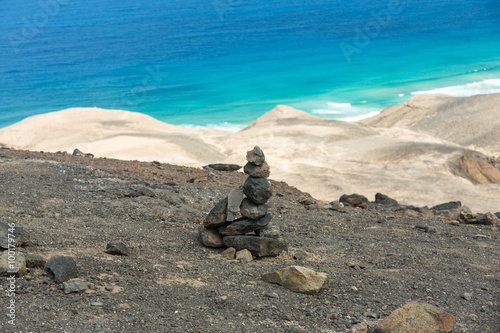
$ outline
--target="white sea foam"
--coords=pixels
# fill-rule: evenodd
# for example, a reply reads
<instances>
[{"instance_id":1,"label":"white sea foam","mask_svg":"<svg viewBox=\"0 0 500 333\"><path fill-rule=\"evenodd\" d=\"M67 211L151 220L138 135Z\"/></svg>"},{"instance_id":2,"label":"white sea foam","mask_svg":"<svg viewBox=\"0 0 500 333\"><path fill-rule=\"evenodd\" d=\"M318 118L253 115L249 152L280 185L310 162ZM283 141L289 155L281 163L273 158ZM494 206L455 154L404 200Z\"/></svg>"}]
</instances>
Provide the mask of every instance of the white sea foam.
<instances>
[{"instance_id":1,"label":"white sea foam","mask_svg":"<svg viewBox=\"0 0 500 333\"><path fill-rule=\"evenodd\" d=\"M372 112L360 115L348 117L338 119L338 120L343 121L350 122L354 122L367 118L377 115L381 112L379 111L374 111Z\"/></svg>"},{"instance_id":2,"label":"white sea foam","mask_svg":"<svg viewBox=\"0 0 500 333\"><path fill-rule=\"evenodd\" d=\"M235 133L246 127L248 125L239 124L235 124L227 122L222 122L224 123L214 124L208 124L204 126L198 125L187 124L183 124L179 125L181 127L193 129L208 129L206 128L213 129L234 133Z\"/></svg>"},{"instance_id":3,"label":"white sea foam","mask_svg":"<svg viewBox=\"0 0 500 333\"><path fill-rule=\"evenodd\" d=\"M457 97L467 97L480 94L500 93L500 79L486 79L486 80L479 82L470 83L465 85L459 85L440 88L424 91L420 91L412 92L411 95L426 94L444 94Z\"/></svg>"},{"instance_id":4,"label":"white sea foam","mask_svg":"<svg viewBox=\"0 0 500 333\"><path fill-rule=\"evenodd\" d=\"M351 103L339 103L333 102L329 102L326 104L330 107L335 108L346 108L351 107Z\"/></svg>"},{"instance_id":5,"label":"white sea foam","mask_svg":"<svg viewBox=\"0 0 500 333\"><path fill-rule=\"evenodd\" d=\"M311 112L314 114L342 114L345 113L337 110L323 109L313 109Z\"/></svg>"}]
</instances>

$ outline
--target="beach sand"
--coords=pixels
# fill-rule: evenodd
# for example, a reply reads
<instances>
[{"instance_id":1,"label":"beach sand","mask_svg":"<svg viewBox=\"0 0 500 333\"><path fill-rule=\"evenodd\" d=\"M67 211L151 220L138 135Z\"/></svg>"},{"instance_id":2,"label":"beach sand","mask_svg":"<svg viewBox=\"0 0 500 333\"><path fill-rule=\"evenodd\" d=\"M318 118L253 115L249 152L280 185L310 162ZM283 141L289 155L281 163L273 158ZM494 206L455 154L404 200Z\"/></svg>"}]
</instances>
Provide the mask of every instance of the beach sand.
<instances>
[{"instance_id":1,"label":"beach sand","mask_svg":"<svg viewBox=\"0 0 500 333\"><path fill-rule=\"evenodd\" d=\"M165 123L140 113L92 108L76 108L30 117L18 123L0 130L0 144L11 148L49 152L66 151L71 153L75 148L95 156L128 160L152 161L197 167L212 163L233 163L245 165L244 152L257 145L262 148L271 167L271 178L284 181L322 200L329 201L337 200L342 194L360 193L372 200L377 192L386 194L402 203L423 206L458 200L475 211L500 211L500 171L493 166L495 160L488 157L500 157L500 93L461 98L438 95L418 95L401 105L389 107L377 116L354 123L323 119L281 104L239 132L232 133L210 129L187 129Z\"/></svg>"}]
</instances>

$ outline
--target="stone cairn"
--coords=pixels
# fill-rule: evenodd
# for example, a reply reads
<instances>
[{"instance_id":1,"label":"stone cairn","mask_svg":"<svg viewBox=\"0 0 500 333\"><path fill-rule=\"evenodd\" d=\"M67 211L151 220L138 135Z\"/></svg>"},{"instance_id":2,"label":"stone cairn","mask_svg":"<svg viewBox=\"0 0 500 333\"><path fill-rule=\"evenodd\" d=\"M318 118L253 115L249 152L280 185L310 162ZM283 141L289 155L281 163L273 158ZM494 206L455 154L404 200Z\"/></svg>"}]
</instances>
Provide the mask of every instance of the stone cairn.
<instances>
[{"instance_id":1,"label":"stone cairn","mask_svg":"<svg viewBox=\"0 0 500 333\"><path fill-rule=\"evenodd\" d=\"M287 245L280 237L280 231L277 226L270 224L273 215L267 213L268 209L267 202L272 195L272 187L267 179L270 174L270 168L261 149L256 145L253 150L248 151L246 158L248 162L244 167L244 172L249 175L243 186L231 190L228 196L216 204L207 216L198 231L198 237L201 243L208 247L224 247L233 248L237 251L248 250L254 257L262 257L277 256L288 249Z\"/></svg>"}]
</instances>

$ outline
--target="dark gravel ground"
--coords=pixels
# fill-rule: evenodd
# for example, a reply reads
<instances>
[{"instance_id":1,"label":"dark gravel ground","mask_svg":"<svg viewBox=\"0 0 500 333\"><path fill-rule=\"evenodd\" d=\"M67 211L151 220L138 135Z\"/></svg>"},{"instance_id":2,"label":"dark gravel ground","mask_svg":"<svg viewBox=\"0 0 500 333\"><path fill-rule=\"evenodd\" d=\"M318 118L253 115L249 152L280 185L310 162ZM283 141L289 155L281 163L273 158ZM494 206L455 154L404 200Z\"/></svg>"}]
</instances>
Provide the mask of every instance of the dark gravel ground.
<instances>
[{"instance_id":1,"label":"dark gravel ground","mask_svg":"<svg viewBox=\"0 0 500 333\"><path fill-rule=\"evenodd\" d=\"M379 320L410 301L424 301L439 307L457 317L454 332L500 332L500 251L498 226L450 224L453 217L400 209L396 211L373 205L368 209L348 208L340 211L324 208L308 210L299 201L310 196L281 182L272 182L275 194L270 201L270 210L290 247L289 253L245 263L227 260L220 256L221 249L204 248L196 239L196 230L213 205L228 194L230 189L242 185L246 177L242 172L222 172L176 166L0 149L0 222L15 223L30 235L31 245L22 249L26 253L37 253L48 259L56 254L72 256L77 263L81 277L92 284L88 292L65 295L60 285L41 268L31 268L28 274L16 279L16 327L7 323L7 280L0 277L0 285L5 290L0 293L0 332L344 332L354 324L365 320L372 328ZM329 287L316 295L302 295L263 281L260 275L291 265L305 266L331 275ZM104 254L108 242L125 242L132 250L130 257ZM154 189L156 197L134 196L135 191L144 186ZM433 227L436 232L424 232L415 225ZM469 301L462 297L463 293L473 293Z\"/></svg>"}]
</instances>

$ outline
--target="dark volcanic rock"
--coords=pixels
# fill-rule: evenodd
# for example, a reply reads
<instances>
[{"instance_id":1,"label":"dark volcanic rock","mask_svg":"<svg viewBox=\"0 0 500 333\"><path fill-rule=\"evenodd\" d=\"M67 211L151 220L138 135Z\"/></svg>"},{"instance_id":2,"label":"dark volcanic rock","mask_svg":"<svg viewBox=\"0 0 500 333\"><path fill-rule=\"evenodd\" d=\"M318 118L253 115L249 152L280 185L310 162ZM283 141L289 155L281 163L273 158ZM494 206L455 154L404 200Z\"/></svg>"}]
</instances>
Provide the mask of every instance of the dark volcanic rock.
<instances>
[{"instance_id":1,"label":"dark volcanic rock","mask_svg":"<svg viewBox=\"0 0 500 333\"><path fill-rule=\"evenodd\" d=\"M105 253L115 255L120 255L129 256L131 252L129 248L123 243L108 243L106 248Z\"/></svg>"},{"instance_id":2,"label":"dark volcanic rock","mask_svg":"<svg viewBox=\"0 0 500 333\"><path fill-rule=\"evenodd\" d=\"M255 257L268 257L277 256L284 251L288 250L287 244L281 239L259 237L257 236L227 236L223 238L224 246L235 248L238 252L239 250L248 249Z\"/></svg>"},{"instance_id":3,"label":"dark volcanic rock","mask_svg":"<svg viewBox=\"0 0 500 333\"><path fill-rule=\"evenodd\" d=\"M343 203L346 206L356 207L367 208L368 200L365 196L357 194L351 194L349 195L345 194L340 197L339 202Z\"/></svg>"},{"instance_id":4,"label":"dark volcanic rock","mask_svg":"<svg viewBox=\"0 0 500 333\"><path fill-rule=\"evenodd\" d=\"M217 203L206 217L203 223L204 227L209 229L213 228L217 228L227 223L227 214L228 196Z\"/></svg>"},{"instance_id":5,"label":"dark volcanic rock","mask_svg":"<svg viewBox=\"0 0 500 333\"><path fill-rule=\"evenodd\" d=\"M236 164L228 164L219 163L215 164L210 164L203 167L204 168L209 168L220 171L230 171L230 172L239 170L240 168L241 170L241 166Z\"/></svg>"},{"instance_id":6,"label":"dark volcanic rock","mask_svg":"<svg viewBox=\"0 0 500 333\"><path fill-rule=\"evenodd\" d=\"M93 154L89 153L84 153L80 150L78 149L74 149L73 153L71 154L74 156L86 157L90 157L93 158L94 156Z\"/></svg>"},{"instance_id":7,"label":"dark volcanic rock","mask_svg":"<svg viewBox=\"0 0 500 333\"><path fill-rule=\"evenodd\" d=\"M67 281L78 276L78 271L76 263L72 257L66 256L53 256L45 265L45 269L51 272L54 276L55 281L59 283Z\"/></svg>"},{"instance_id":8,"label":"dark volcanic rock","mask_svg":"<svg viewBox=\"0 0 500 333\"><path fill-rule=\"evenodd\" d=\"M245 219L241 219L234 222L226 226L219 227L219 232L223 235L243 235L254 231L267 226L272 219L272 214L268 214L262 218L257 220Z\"/></svg>"},{"instance_id":9,"label":"dark volcanic rock","mask_svg":"<svg viewBox=\"0 0 500 333\"><path fill-rule=\"evenodd\" d=\"M281 234L280 229L279 227L273 224L268 224L267 226L262 228L255 231L257 235L261 236L259 237L274 238L280 238Z\"/></svg>"},{"instance_id":10,"label":"dark volcanic rock","mask_svg":"<svg viewBox=\"0 0 500 333\"><path fill-rule=\"evenodd\" d=\"M495 214L499 219L500 217L500 212L496 212Z\"/></svg>"},{"instance_id":11,"label":"dark volcanic rock","mask_svg":"<svg viewBox=\"0 0 500 333\"><path fill-rule=\"evenodd\" d=\"M270 182L263 178L254 178L250 176L248 177L243 186L243 191L246 196L255 203L260 205L261 204L265 204L272 195L272 188Z\"/></svg>"},{"instance_id":12,"label":"dark volcanic rock","mask_svg":"<svg viewBox=\"0 0 500 333\"><path fill-rule=\"evenodd\" d=\"M255 203L248 199L244 199L241 204L240 211L242 216L251 219L259 219L265 216L267 212L268 208L269 207L265 204L261 205L256 205Z\"/></svg>"},{"instance_id":13,"label":"dark volcanic rock","mask_svg":"<svg viewBox=\"0 0 500 333\"><path fill-rule=\"evenodd\" d=\"M463 206L462 205L460 201L456 201L454 202L450 202L437 205L430 208L432 210L450 210L459 209Z\"/></svg>"},{"instance_id":14,"label":"dark volcanic rock","mask_svg":"<svg viewBox=\"0 0 500 333\"><path fill-rule=\"evenodd\" d=\"M256 178L268 178L270 175L270 167L267 162L263 162L263 164L259 166L249 162L244 167L244 173L248 174L253 177Z\"/></svg>"},{"instance_id":15,"label":"dark volcanic rock","mask_svg":"<svg viewBox=\"0 0 500 333\"><path fill-rule=\"evenodd\" d=\"M375 203L383 205L387 205L396 206L398 205L398 202L396 200L389 197L388 196L381 193L377 193L375 196Z\"/></svg>"},{"instance_id":16,"label":"dark volcanic rock","mask_svg":"<svg viewBox=\"0 0 500 333\"><path fill-rule=\"evenodd\" d=\"M4 223L0 223L0 248L8 249L9 239L9 234L14 237L15 241L14 246L19 247L25 245L29 242L28 236L24 229L16 225L14 228L10 228L8 224Z\"/></svg>"},{"instance_id":17,"label":"dark volcanic rock","mask_svg":"<svg viewBox=\"0 0 500 333\"><path fill-rule=\"evenodd\" d=\"M198 231L198 239L204 246L216 248L223 247L224 245L222 237L219 232L215 229L207 229L202 226L199 226Z\"/></svg>"},{"instance_id":18,"label":"dark volcanic rock","mask_svg":"<svg viewBox=\"0 0 500 333\"><path fill-rule=\"evenodd\" d=\"M247 161L257 166L259 166L263 164L265 160L265 156L262 150L257 146L255 146L253 150L248 151L246 157Z\"/></svg>"}]
</instances>

